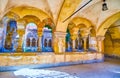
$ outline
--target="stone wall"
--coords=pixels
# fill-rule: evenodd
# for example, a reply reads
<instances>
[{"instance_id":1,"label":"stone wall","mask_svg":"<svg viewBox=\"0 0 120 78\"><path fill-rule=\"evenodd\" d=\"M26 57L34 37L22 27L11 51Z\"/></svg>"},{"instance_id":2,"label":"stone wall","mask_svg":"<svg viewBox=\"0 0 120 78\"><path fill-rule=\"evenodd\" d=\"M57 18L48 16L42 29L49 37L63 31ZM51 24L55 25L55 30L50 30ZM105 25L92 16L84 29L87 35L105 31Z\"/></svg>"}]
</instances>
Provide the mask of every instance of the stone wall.
<instances>
[{"instance_id":1,"label":"stone wall","mask_svg":"<svg viewBox=\"0 0 120 78\"><path fill-rule=\"evenodd\" d=\"M119 57L120 59L120 39L113 39L109 37L111 36L107 35L106 36L106 37L104 41L105 50L104 53L105 55L115 57Z\"/></svg>"},{"instance_id":2,"label":"stone wall","mask_svg":"<svg viewBox=\"0 0 120 78\"><path fill-rule=\"evenodd\" d=\"M73 53L66 53L62 54L46 53L4 53L0 54L0 67L5 66L16 66L25 65L29 65L44 64L58 64L58 67L60 63L64 63L62 64L69 63L74 64L74 63L78 64L83 63L91 63L96 62L103 61L103 54L101 53L93 52L95 53L86 52L88 53L84 52L79 53L81 52L77 52Z\"/></svg>"}]
</instances>

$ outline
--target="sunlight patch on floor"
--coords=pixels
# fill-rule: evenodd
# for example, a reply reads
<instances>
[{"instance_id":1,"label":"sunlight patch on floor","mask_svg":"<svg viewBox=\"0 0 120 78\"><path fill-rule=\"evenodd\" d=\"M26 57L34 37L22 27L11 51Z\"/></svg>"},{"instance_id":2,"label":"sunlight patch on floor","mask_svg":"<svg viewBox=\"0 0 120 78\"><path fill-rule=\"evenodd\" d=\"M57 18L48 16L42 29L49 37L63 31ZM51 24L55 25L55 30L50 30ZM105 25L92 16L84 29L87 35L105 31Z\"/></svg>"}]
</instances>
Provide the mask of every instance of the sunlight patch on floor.
<instances>
[{"instance_id":1,"label":"sunlight patch on floor","mask_svg":"<svg viewBox=\"0 0 120 78\"><path fill-rule=\"evenodd\" d=\"M33 69L23 68L25 69L21 69L19 70L14 72L15 75L17 76L22 75L20 76L24 76L28 78L79 78L75 76L73 76L65 72L56 71L52 70L48 70L38 69Z\"/></svg>"}]
</instances>

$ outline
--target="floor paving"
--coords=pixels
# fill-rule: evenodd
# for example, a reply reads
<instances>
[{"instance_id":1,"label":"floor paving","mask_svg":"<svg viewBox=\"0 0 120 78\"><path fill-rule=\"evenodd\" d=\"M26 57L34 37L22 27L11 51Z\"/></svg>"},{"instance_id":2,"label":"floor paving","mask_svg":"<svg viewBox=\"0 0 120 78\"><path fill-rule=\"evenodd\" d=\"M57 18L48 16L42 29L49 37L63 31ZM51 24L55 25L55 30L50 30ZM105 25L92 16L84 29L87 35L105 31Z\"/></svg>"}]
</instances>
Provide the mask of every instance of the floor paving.
<instances>
[{"instance_id":1,"label":"floor paving","mask_svg":"<svg viewBox=\"0 0 120 78\"><path fill-rule=\"evenodd\" d=\"M105 61L101 63L86 64L74 65L69 66L55 67L50 68L38 69L34 69L39 72L41 70L46 70L50 71L63 72L67 74L61 74L65 76L61 76L60 74L56 74L56 75L51 74L52 76L49 75L49 76L46 74L42 74L45 76L43 77L42 76L42 75L37 76L33 75L34 76L30 76L26 75L28 76L22 75L15 75L15 71L1 72L0 73L0 78L115 78L120 78L120 60L118 59L109 59L111 58L107 59L109 58L105 59ZM56 73L54 72L53 72L51 73Z\"/></svg>"}]
</instances>

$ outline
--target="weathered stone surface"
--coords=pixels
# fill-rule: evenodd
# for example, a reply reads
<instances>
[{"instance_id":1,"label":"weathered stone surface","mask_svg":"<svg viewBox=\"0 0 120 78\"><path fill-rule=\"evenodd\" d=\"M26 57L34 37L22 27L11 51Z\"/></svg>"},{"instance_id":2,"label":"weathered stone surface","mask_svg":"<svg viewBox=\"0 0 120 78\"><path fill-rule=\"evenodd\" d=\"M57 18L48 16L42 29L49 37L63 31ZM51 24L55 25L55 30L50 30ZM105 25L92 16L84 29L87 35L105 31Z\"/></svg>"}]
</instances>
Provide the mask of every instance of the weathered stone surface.
<instances>
[{"instance_id":1,"label":"weathered stone surface","mask_svg":"<svg viewBox=\"0 0 120 78\"><path fill-rule=\"evenodd\" d=\"M99 53L86 53L88 52L84 53L84 52L82 53L77 52L73 53L66 53L62 54L46 53L40 53L42 54L32 53L30 54L29 52L27 56L26 52L25 54L23 53L18 53L20 54L15 53L10 55L6 54L1 54L0 57L0 66L16 66L21 65L36 64L52 64L59 63L74 62L86 61L90 60L88 61L97 60L102 60L103 58L103 54Z\"/></svg>"}]
</instances>

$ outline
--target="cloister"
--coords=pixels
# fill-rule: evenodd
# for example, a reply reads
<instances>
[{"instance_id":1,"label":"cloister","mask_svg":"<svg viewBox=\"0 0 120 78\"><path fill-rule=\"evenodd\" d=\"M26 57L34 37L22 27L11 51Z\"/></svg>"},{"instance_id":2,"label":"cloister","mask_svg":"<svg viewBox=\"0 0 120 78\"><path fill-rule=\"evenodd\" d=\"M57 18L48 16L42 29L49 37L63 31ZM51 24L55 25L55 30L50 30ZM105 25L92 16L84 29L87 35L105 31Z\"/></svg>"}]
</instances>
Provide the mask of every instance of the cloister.
<instances>
[{"instance_id":1,"label":"cloister","mask_svg":"<svg viewBox=\"0 0 120 78\"><path fill-rule=\"evenodd\" d=\"M120 34L119 36L120 31L119 29L120 23L120 1L118 0L0 0L0 63L1 61L0 66L8 66L29 65L34 65L38 64L42 66L42 67L53 66L69 65L74 64L102 62L104 61L104 56L108 56L120 58ZM103 4L107 5L107 10L101 9L105 6Z\"/></svg>"}]
</instances>

